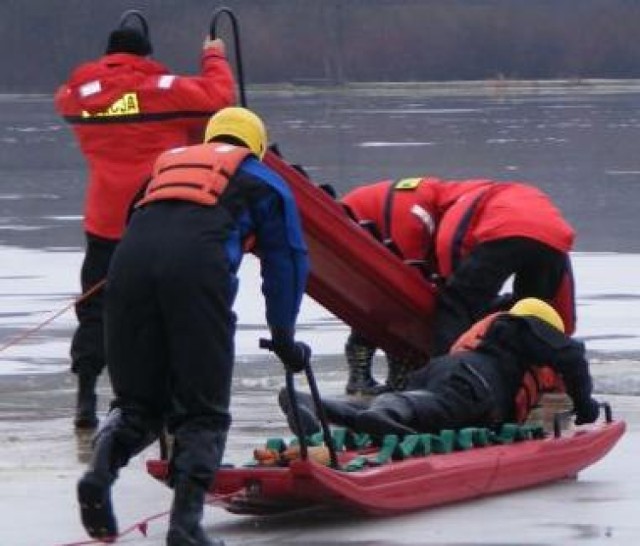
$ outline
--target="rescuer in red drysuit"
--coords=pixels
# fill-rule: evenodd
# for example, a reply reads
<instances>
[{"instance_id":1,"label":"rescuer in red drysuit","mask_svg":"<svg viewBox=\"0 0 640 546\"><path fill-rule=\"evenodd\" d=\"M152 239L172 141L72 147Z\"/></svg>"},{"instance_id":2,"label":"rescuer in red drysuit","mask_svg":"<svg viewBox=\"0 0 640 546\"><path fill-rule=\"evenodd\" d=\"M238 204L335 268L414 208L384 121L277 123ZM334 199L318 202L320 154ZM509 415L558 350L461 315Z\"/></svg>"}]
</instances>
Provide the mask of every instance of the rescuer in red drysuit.
<instances>
[{"instance_id":1,"label":"rescuer in red drysuit","mask_svg":"<svg viewBox=\"0 0 640 546\"><path fill-rule=\"evenodd\" d=\"M570 335L575 331L575 308L572 273L569 254L574 238L574 231L548 196L538 189L527 184L486 180L448 181L427 177L404 179L396 182L386 181L359 187L347 194L342 201L354 218L374 231L376 236L405 260L424 268L429 278L433 275L440 279L432 344L432 355L446 354L455 339L472 324L494 309L504 283L513 275L513 297L505 302L530 296L540 298L552 304L560 314ZM364 391L370 393L380 388L371 375L371 360L376 346L353 331L345 347L351 371L346 392ZM404 376L404 372L394 372L393 355L388 355L390 359L389 377ZM402 387L403 381L391 381L391 388Z\"/></svg>"},{"instance_id":2,"label":"rescuer in red drysuit","mask_svg":"<svg viewBox=\"0 0 640 546\"><path fill-rule=\"evenodd\" d=\"M167 67L149 57L153 50L147 34L136 28L126 26L114 30L109 37L105 55L98 59L82 64L75 69L67 82L60 86L55 95L55 108L72 127L88 167L89 177L84 206L85 255L81 272L81 286L84 294L105 278L112 253L123 232L128 208L134 196L150 173L156 157L166 149L202 141L203 130L209 117L218 110L234 103L234 79L225 55L223 41L206 39L203 47L200 75L189 77L172 74ZM76 428L93 428L97 425L95 383L105 365L103 343L103 294L99 292L77 304L76 311L79 324L71 344L71 369L78 377L79 382L75 423Z\"/></svg>"}]
</instances>

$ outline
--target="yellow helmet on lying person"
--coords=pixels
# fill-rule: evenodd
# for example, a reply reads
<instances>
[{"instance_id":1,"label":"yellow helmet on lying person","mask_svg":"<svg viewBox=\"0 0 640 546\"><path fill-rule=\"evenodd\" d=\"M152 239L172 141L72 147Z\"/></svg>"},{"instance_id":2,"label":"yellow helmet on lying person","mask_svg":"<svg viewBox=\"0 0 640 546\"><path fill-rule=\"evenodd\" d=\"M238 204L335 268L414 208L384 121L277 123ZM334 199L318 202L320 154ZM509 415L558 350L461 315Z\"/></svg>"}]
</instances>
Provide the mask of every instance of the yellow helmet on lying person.
<instances>
[{"instance_id":1,"label":"yellow helmet on lying person","mask_svg":"<svg viewBox=\"0 0 640 546\"><path fill-rule=\"evenodd\" d=\"M255 113L245 108L239 107L228 107L219 111L211 117L206 127L204 142L208 142L219 137L231 137L240 141L254 154L260 159L263 158L267 148L267 133L263 122Z\"/></svg>"},{"instance_id":2,"label":"yellow helmet on lying person","mask_svg":"<svg viewBox=\"0 0 640 546\"><path fill-rule=\"evenodd\" d=\"M565 333L565 327L562 319L554 308L542 300L535 298L525 298L520 300L510 309L509 313L518 316L533 316L547 323L561 332Z\"/></svg>"}]
</instances>

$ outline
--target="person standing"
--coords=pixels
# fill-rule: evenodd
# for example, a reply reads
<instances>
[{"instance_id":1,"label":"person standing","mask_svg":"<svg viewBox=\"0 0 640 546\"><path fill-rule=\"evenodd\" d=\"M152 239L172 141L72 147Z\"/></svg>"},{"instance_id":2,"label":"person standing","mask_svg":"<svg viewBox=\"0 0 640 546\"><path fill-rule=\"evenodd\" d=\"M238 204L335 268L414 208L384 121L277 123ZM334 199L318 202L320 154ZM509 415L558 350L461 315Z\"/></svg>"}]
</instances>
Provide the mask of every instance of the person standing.
<instances>
[{"instance_id":1,"label":"person standing","mask_svg":"<svg viewBox=\"0 0 640 546\"><path fill-rule=\"evenodd\" d=\"M168 546L224 544L207 536L201 526L204 500L222 458L231 417L229 411L234 355L235 316L232 309L238 286L237 272L245 250L251 248L261 261L262 289L266 303L266 315L275 351L288 370L301 371L311 352L305 344L294 341L294 328L309 269L308 258L295 201L285 181L259 161L266 151L267 135L261 119L245 108L231 107L214 114L206 130L206 144L175 148L160 155L154 166L152 179L136 206L127 229L114 254L107 278L105 319L107 367L114 393L112 408L96 435L91 463L76 487L83 525L91 537L110 540L118 534L111 501L111 489L121 467L158 437L165 424L174 438L169 479L174 491L167 541Z\"/></svg>"},{"instance_id":2,"label":"person standing","mask_svg":"<svg viewBox=\"0 0 640 546\"><path fill-rule=\"evenodd\" d=\"M86 191L84 210L85 253L80 275L82 292L86 293L104 279L113 251L123 232L129 204L147 177L157 156L167 149L200 141L208 118L215 112L235 102L234 79L225 55L224 43L220 40L205 39L201 60L201 74L197 76L180 76L172 74L167 67L150 58L152 46L146 33L129 25L110 32L104 57L81 64L73 71L68 81L59 87L55 95L55 105L58 112L72 127L88 167L88 186ZM99 291L76 306L78 325L71 343L71 370L79 377L74 425L78 428L94 428L97 424L95 386L105 365L103 343L103 294Z\"/></svg>"}]
</instances>

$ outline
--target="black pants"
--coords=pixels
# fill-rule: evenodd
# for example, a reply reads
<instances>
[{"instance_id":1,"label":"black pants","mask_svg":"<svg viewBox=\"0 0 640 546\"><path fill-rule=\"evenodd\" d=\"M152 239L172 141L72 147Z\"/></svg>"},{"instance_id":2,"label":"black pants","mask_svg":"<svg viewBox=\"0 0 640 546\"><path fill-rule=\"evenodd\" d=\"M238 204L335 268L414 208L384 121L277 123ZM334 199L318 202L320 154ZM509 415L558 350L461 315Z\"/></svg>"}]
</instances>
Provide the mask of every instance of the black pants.
<instances>
[{"instance_id":1,"label":"black pants","mask_svg":"<svg viewBox=\"0 0 640 546\"><path fill-rule=\"evenodd\" d=\"M103 310L104 302L103 290L100 290L74 306L78 322L78 326L72 339L70 352L71 360L71 370L75 373L85 373L89 375L99 375L105 367ZM118 241L106 239L85 233L86 243L85 254L81 270L81 285L83 294L106 278L110 261Z\"/></svg>"},{"instance_id":2,"label":"black pants","mask_svg":"<svg viewBox=\"0 0 640 546\"><path fill-rule=\"evenodd\" d=\"M573 280L569 258L566 254L533 239L521 237L512 237L480 244L465 257L439 292L435 322L432 354L436 356L446 353L459 336L489 311L493 302L507 280L513 275L513 295L515 300L527 297L539 298L553 304L561 298L563 309L559 309L568 328L573 329L575 310L573 298Z\"/></svg>"},{"instance_id":3,"label":"black pants","mask_svg":"<svg viewBox=\"0 0 640 546\"><path fill-rule=\"evenodd\" d=\"M221 241L208 239L208 233L215 235L215 226L197 225L202 219L193 212L193 205L165 206L159 203L137 213L113 256L106 292L106 342L108 369L115 396L114 404L129 421L146 421L151 428L161 419L176 437L172 470L206 486L212 480L219 463L230 422L229 407L234 355L235 316L232 311L236 280L230 269Z\"/></svg>"},{"instance_id":4,"label":"black pants","mask_svg":"<svg viewBox=\"0 0 640 546\"><path fill-rule=\"evenodd\" d=\"M456 429L471 426L491 427L505 419L511 405L509 389L489 356L466 352L435 358L426 366L410 375L406 392L400 393L413 408L415 413L414 427L421 432L436 432L444 428Z\"/></svg>"},{"instance_id":5,"label":"black pants","mask_svg":"<svg viewBox=\"0 0 640 546\"><path fill-rule=\"evenodd\" d=\"M419 371L411 374L407 391L388 393L377 396L368 406L360 401L351 401L323 399L323 408L329 422L357 431L379 436L387 434L436 433L443 429L456 429L473 426L492 427L503 420L504 413L499 400L506 391L495 377L487 379L481 372L490 364L473 355L456 354L435 359ZM312 409L313 403L309 395L298 393L298 403Z\"/></svg>"}]
</instances>

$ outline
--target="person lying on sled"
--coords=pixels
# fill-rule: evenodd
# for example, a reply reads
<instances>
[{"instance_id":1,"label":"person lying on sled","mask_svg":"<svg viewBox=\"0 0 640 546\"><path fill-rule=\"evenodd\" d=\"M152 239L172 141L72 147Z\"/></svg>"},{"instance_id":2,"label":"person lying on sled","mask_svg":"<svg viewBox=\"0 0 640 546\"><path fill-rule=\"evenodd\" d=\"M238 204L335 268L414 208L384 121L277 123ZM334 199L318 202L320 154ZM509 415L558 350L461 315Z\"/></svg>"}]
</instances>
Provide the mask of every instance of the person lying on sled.
<instances>
[{"instance_id":1,"label":"person lying on sled","mask_svg":"<svg viewBox=\"0 0 640 546\"><path fill-rule=\"evenodd\" d=\"M583 344L564 334L564 324L558 313L548 304L536 298L520 299L510 310L488 315L461 336L448 354L431 360L428 365L410 374L408 386L405 391L384 393L374 398L370 405L354 401L323 399L322 404L329 422L355 431L377 435L393 434L436 433L443 429L458 429L466 427L494 427L506 422L523 422L541 396L540 380L541 372L551 370L560 375L565 388L573 403L577 425L594 422L599 416L599 403L592 398L592 382ZM279 394L279 402L293 431L298 434L310 435L320 430L310 396L302 393L297 395L302 431L297 431L286 389Z\"/></svg>"}]
</instances>

